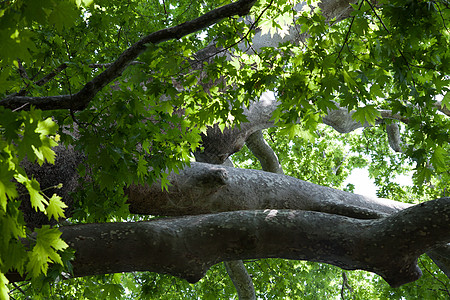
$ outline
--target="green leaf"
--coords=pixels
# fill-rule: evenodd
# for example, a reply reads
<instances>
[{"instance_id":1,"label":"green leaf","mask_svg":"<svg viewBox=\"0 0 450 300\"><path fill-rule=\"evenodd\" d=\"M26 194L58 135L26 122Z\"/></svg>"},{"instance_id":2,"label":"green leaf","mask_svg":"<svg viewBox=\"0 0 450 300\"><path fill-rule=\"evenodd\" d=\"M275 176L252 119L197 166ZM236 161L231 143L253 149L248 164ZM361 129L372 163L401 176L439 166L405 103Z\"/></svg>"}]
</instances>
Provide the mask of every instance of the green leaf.
<instances>
[{"instance_id":1,"label":"green leaf","mask_svg":"<svg viewBox=\"0 0 450 300\"><path fill-rule=\"evenodd\" d=\"M61 217L61 219L65 217L64 213L64 209L68 207L67 206L62 200L61 202L62 197L55 195L57 194L52 194L54 195L50 198L49 203L46 209L46 212L48 216L49 220L53 217L57 220Z\"/></svg>"},{"instance_id":2,"label":"green leaf","mask_svg":"<svg viewBox=\"0 0 450 300\"><path fill-rule=\"evenodd\" d=\"M46 275L48 268L48 263L57 263L61 265L63 264L60 256L56 251L63 250L69 246L60 238L61 232L55 228L51 228L47 225L45 225L41 228L36 229L37 236L36 239L36 244L31 252L29 252L29 258L30 260L27 266L27 272L31 274L33 278L37 277L42 273Z\"/></svg>"},{"instance_id":3,"label":"green leaf","mask_svg":"<svg viewBox=\"0 0 450 300\"><path fill-rule=\"evenodd\" d=\"M0 161L0 208L4 211L6 211L7 200L16 198L18 195L15 184L11 181L13 179L14 171L12 170L8 170L8 165Z\"/></svg>"},{"instance_id":4,"label":"green leaf","mask_svg":"<svg viewBox=\"0 0 450 300\"><path fill-rule=\"evenodd\" d=\"M9 290L7 286L8 282L9 282L3 273L0 272L0 299L9 299Z\"/></svg>"},{"instance_id":5,"label":"green leaf","mask_svg":"<svg viewBox=\"0 0 450 300\"><path fill-rule=\"evenodd\" d=\"M48 17L49 23L55 25L55 26L59 32L62 32L63 28L68 28L74 25L75 21L79 15L79 12L73 4L68 1L58 1L56 6Z\"/></svg>"},{"instance_id":6,"label":"green leaf","mask_svg":"<svg viewBox=\"0 0 450 300\"><path fill-rule=\"evenodd\" d=\"M376 119L381 116L380 112L376 109L374 105L368 105L364 107L360 107L353 113L352 117L355 121L360 122L364 126L365 122L369 123L371 125L375 125Z\"/></svg>"},{"instance_id":7,"label":"green leaf","mask_svg":"<svg viewBox=\"0 0 450 300\"><path fill-rule=\"evenodd\" d=\"M345 82L346 82L350 89L355 91L356 89L357 83L355 81L349 74L346 70L342 70L343 77Z\"/></svg>"},{"instance_id":8,"label":"green leaf","mask_svg":"<svg viewBox=\"0 0 450 300\"><path fill-rule=\"evenodd\" d=\"M431 157L431 162L438 172L444 172L447 168L446 161L445 161L448 156L448 154L446 150L440 146L437 146Z\"/></svg>"},{"instance_id":9,"label":"green leaf","mask_svg":"<svg viewBox=\"0 0 450 300\"><path fill-rule=\"evenodd\" d=\"M56 134L58 127L58 125L50 118L48 118L43 121L39 121L36 130L36 132L41 134L42 135L51 135Z\"/></svg>"},{"instance_id":10,"label":"green leaf","mask_svg":"<svg viewBox=\"0 0 450 300\"><path fill-rule=\"evenodd\" d=\"M40 191L40 186L38 182L34 179L32 179L27 182L26 183L26 187L30 195L30 200L32 207L39 211L44 212L45 208L44 204L48 204L49 203L45 200Z\"/></svg>"},{"instance_id":11,"label":"green leaf","mask_svg":"<svg viewBox=\"0 0 450 300\"><path fill-rule=\"evenodd\" d=\"M384 98L385 96L380 87L379 84L373 84L370 88L370 94L373 96L377 97Z\"/></svg>"},{"instance_id":12,"label":"green leaf","mask_svg":"<svg viewBox=\"0 0 450 300\"><path fill-rule=\"evenodd\" d=\"M442 105L446 107L449 111L450 109L450 91L447 91L442 100Z\"/></svg>"},{"instance_id":13,"label":"green leaf","mask_svg":"<svg viewBox=\"0 0 450 300\"><path fill-rule=\"evenodd\" d=\"M46 141L49 145L50 146L44 145L40 147L34 147L32 144L32 148L39 164L41 166L46 161L51 164L54 164L56 154L55 153L51 148L57 145L57 143L50 139L46 139Z\"/></svg>"}]
</instances>

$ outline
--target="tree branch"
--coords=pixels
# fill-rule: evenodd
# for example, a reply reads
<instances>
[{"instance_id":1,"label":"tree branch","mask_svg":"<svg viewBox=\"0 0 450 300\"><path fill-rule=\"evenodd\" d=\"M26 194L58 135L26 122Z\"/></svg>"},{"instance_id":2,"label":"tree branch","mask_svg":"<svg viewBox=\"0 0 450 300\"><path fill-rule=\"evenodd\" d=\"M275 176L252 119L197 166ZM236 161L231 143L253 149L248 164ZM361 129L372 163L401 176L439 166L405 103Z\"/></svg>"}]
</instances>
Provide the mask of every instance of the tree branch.
<instances>
[{"instance_id":1,"label":"tree branch","mask_svg":"<svg viewBox=\"0 0 450 300\"><path fill-rule=\"evenodd\" d=\"M264 138L263 134L261 130L255 132L248 137L246 141L246 145L255 156L260 162L263 170L267 172L277 173L279 174L283 174L283 171L276 154L273 150L267 143Z\"/></svg>"},{"instance_id":2,"label":"tree branch","mask_svg":"<svg viewBox=\"0 0 450 300\"><path fill-rule=\"evenodd\" d=\"M401 140L399 128L398 124L394 123L390 124L386 124L386 132L388 137L388 141L391 148L392 149L397 152L402 152L401 145Z\"/></svg>"},{"instance_id":3,"label":"tree branch","mask_svg":"<svg viewBox=\"0 0 450 300\"><path fill-rule=\"evenodd\" d=\"M256 299L255 291L252 280L246 269L242 260L235 260L233 261L226 261L224 262L226 270L234 285L237 291L240 300L251 300Z\"/></svg>"},{"instance_id":4,"label":"tree branch","mask_svg":"<svg viewBox=\"0 0 450 300\"><path fill-rule=\"evenodd\" d=\"M244 114L247 118L249 122L241 123L239 128L225 128L223 132L217 126L208 128L206 135L202 135L203 151L194 153L197 161L202 161L217 164L221 164L231 155L239 151L243 146L250 135L262 129L270 128L276 126L271 117L273 113L277 108L279 103L271 93L263 93L259 100L252 102L249 108L244 110ZM354 120L352 116L355 111L349 111L345 108L341 108L336 103L337 109L333 110L329 110L327 115L322 118L323 123L331 127L340 133L347 133L362 127L367 127L372 126L368 123L362 124ZM386 119L395 119L407 124L409 120L388 110L380 110L381 117L375 122L380 125Z\"/></svg>"},{"instance_id":5,"label":"tree branch","mask_svg":"<svg viewBox=\"0 0 450 300\"><path fill-rule=\"evenodd\" d=\"M316 212L288 210L242 211L156 220L150 222L87 224L61 227L62 237L77 252L73 264L75 276L135 271L151 271L171 274L185 279L192 283L201 279L209 268L216 263L227 260L266 258L281 258L322 262L332 264L345 269L361 269L378 274L394 287L416 280L422 275L417 263L418 256L433 247L450 242L450 198L444 198L417 205L399 212L389 217L376 220L362 220Z\"/></svg>"},{"instance_id":6,"label":"tree branch","mask_svg":"<svg viewBox=\"0 0 450 300\"><path fill-rule=\"evenodd\" d=\"M146 185L132 185L126 190L128 197L129 208L132 213L143 214L176 216L193 214L214 213L228 211L262 209L289 209L317 211L363 219L379 218L392 214L409 206L409 204L385 199L375 199L318 185L287 176L256 170L242 169L199 163L191 163L191 167L183 169L179 174L171 173L168 178L171 184L166 191L161 190L161 184L158 180L150 186Z\"/></svg>"}]
</instances>

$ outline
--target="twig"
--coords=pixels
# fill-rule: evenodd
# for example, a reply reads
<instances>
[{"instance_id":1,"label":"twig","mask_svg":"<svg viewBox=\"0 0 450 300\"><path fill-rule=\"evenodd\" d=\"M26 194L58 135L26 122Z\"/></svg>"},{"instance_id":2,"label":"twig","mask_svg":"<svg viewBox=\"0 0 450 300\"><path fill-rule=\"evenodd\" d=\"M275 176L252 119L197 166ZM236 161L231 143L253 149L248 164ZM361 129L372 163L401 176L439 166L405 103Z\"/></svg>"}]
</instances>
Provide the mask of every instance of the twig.
<instances>
[{"instance_id":1,"label":"twig","mask_svg":"<svg viewBox=\"0 0 450 300\"><path fill-rule=\"evenodd\" d=\"M19 58L18 60L18 71L20 76L25 79L29 80L29 77L25 69L22 64L21 60Z\"/></svg>"},{"instance_id":2,"label":"twig","mask_svg":"<svg viewBox=\"0 0 450 300\"><path fill-rule=\"evenodd\" d=\"M426 267L421 258L419 258L420 263L422 267L423 268L437 281L442 284L443 288L444 286L443 290L450 296L450 291L448 287L443 281L438 278Z\"/></svg>"},{"instance_id":3,"label":"twig","mask_svg":"<svg viewBox=\"0 0 450 300\"><path fill-rule=\"evenodd\" d=\"M345 37L344 42L338 53L338 56L336 57L335 64L339 58L341 53L348 41L352 26L356 16L353 16L349 27ZM360 10L364 2L364 0L362 0L359 6L358 10Z\"/></svg>"},{"instance_id":4,"label":"twig","mask_svg":"<svg viewBox=\"0 0 450 300\"><path fill-rule=\"evenodd\" d=\"M442 19L444 28L448 31L446 32L450 32L446 25L445 20L442 14L442 12L438 4L436 4L436 6L440 14L441 18Z\"/></svg>"},{"instance_id":5,"label":"twig","mask_svg":"<svg viewBox=\"0 0 450 300\"><path fill-rule=\"evenodd\" d=\"M52 79L59 73L63 70L68 67L68 65L64 63L62 64L56 68L51 72L39 80L34 82L33 84L38 86L42 86L48 82ZM10 96L22 96L26 95L29 91L30 84L28 84L18 92Z\"/></svg>"}]
</instances>

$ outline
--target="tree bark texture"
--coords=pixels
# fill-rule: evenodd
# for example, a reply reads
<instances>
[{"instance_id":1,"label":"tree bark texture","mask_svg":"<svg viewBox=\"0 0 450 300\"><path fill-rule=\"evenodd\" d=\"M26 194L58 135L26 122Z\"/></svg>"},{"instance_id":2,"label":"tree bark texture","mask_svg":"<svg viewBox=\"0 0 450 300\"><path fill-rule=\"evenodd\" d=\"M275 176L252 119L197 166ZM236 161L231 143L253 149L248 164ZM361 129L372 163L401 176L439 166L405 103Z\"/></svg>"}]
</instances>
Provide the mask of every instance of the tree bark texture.
<instances>
[{"instance_id":1,"label":"tree bark texture","mask_svg":"<svg viewBox=\"0 0 450 300\"><path fill-rule=\"evenodd\" d=\"M161 190L160 182L155 182L152 186L132 185L127 189L128 201L131 213L175 216L241 210L266 209L292 209L317 211L363 219L370 219L386 216L408 207L408 204L385 199L376 199L314 184L284 175L255 170L242 169L192 162L190 168L186 168L178 174L173 173L169 175L170 185L167 192Z\"/></svg>"},{"instance_id":2,"label":"tree bark texture","mask_svg":"<svg viewBox=\"0 0 450 300\"><path fill-rule=\"evenodd\" d=\"M450 198L442 198L411 207L385 218L373 220L362 220L320 212L272 209L251 211L242 211L175 218L157 219L153 221L132 223L85 224L61 227L63 239L76 250L76 258L73 263L75 276L134 271L151 271L171 274L193 282L198 281L212 265L222 261L273 257L329 263L348 270L361 269L376 273L383 277L391 286L396 287L420 278L421 272L417 265L418 256L431 248L450 242Z\"/></svg>"}]
</instances>

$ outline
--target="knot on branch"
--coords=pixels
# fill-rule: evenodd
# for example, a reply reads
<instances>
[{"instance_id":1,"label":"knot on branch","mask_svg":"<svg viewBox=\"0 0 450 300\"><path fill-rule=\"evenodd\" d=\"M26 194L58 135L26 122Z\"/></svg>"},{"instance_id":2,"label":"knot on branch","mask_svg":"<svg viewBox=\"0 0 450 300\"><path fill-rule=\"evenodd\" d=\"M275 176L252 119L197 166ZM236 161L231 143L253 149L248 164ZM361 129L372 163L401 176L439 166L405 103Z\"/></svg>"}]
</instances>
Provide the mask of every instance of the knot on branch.
<instances>
[{"instance_id":1,"label":"knot on branch","mask_svg":"<svg viewBox=\"0 0 450 300\"><path fill-rule=\"evenodd\" d=\"M227 169L213 167L205 173L202 173L192 178L193 183L196 187L207 188L207 189L216 188L226 185L228 181L228 174L226 170Z\"/></svg>"}]
</instances>

